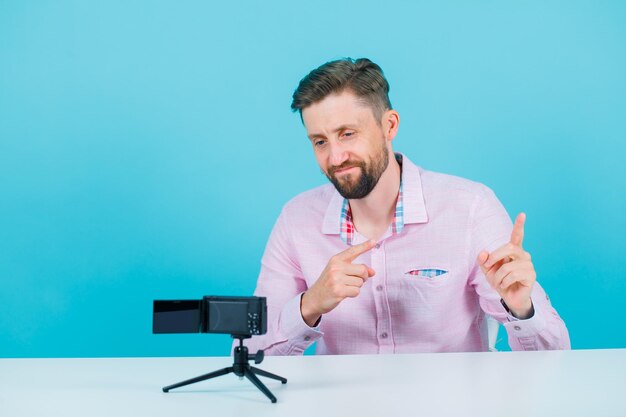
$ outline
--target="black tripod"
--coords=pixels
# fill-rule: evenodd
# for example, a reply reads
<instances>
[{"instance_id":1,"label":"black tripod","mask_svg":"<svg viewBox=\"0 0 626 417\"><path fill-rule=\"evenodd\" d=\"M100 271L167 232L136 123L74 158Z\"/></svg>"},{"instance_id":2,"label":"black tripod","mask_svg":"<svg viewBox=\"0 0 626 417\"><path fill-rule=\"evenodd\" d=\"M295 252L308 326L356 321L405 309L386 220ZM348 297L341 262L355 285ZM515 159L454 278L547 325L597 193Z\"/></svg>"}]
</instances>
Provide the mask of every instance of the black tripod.
<instances>
[{"instance_id":1,"label":"black tripod","mask_svg":"<svg viewBox=\"0 0 626 417\"><path fill-rule=\"evenodd\" d=\"M259 350L255 355L248 354L248 348L243 345L243 339L252 337L248 336L233 335L233 338L239 339L239 346L235 347L233 352L234 358L234 362L233 366L225 368L184 381L163 388L164 393L172 389L232 373L240 377L246 377L274 403L278 400L263 383L258 379L257 374L262 376L280 381L284 384L287 384L287 379L249 365L248 361L254 360L256 364L260 364L264 358L264 354L263 350Z\"/></svg>"}]
</instances>

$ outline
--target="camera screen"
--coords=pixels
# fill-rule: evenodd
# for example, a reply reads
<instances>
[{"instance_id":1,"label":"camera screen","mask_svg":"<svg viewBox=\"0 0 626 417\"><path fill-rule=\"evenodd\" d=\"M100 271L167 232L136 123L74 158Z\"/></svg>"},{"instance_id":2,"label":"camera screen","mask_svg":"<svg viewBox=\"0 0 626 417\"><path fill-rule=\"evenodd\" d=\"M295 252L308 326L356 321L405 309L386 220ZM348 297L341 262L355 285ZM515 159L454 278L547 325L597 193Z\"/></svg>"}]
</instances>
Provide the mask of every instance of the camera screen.
<instances>
[{"instance_id":1,"label":"camera screen","mask_svg":"<svg viewBox=\"0 0 626 417\"><path fill-rule=\"evenodd\" d=\"M200 328L201 320L201 300L193 300L161 301L155 300L153 312L153 333L198 333L202 330Z\"/></svg>"}]
</instances>

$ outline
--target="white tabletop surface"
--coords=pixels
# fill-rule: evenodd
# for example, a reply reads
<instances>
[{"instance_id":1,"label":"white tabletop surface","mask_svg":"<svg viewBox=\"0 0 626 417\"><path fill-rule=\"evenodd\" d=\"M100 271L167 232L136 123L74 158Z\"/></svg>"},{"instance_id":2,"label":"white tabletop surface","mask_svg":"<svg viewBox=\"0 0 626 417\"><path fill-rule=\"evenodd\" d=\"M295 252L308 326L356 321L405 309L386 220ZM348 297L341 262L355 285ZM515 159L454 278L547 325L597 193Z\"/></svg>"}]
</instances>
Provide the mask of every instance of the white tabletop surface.
<instances>
[{"instance_id":1,"label":"white tabletop surface","mask_svg":"<svg viewBox=\"0 0 626 417\"><path fill-rule=\"evenodd\" d=\"M163 393L161 387L233 364L231 357L187 358L24 359L0 359L0 416L230 416L250 417L255 416L405 416L578 416L593 417L626 416L626 349L575 351L472 353L282 357L268 357L257 367L288 378L287 385L260 377L279 400L274 405L247 380L241 380L232 374Z\"/></svg>"}]
</instances>

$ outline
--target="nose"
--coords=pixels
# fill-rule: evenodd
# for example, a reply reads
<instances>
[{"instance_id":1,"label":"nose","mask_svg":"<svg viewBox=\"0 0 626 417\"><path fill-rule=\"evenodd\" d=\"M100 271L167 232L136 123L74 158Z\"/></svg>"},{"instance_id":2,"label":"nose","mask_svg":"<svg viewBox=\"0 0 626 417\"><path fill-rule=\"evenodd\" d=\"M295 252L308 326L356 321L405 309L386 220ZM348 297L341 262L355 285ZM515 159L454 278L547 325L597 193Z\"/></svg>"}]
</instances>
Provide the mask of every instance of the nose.
<instances>
[{"instance_id":1,"label":"nose","mask_svg":"<svg viewBox=\"0 0 626 417\"><path fill-rule=\"evenodd\" d=\"M340 143L336 142L329 142L330 148L329 161L331 166L339 166L348 159L348 152L344 149Z\"/></svg>"}]
</instances>

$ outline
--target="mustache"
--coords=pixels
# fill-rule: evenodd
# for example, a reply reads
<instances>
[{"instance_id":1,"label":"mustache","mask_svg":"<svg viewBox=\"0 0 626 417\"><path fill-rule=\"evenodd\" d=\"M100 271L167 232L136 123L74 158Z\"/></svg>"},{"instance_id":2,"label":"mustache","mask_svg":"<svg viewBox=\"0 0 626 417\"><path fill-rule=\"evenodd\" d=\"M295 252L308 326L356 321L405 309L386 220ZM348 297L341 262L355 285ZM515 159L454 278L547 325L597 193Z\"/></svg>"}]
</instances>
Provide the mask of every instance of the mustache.
<instances>
[{"instance_id":1,"label":"mustache","mask_svg":"<svg viewBox=\"0 0 626 417\"><path fill-rule=\"evenodd\" d=\"M348 160L338 166L330 167L328 170L329 175L333 175L338 171L353 167L360 167L363 171L365 163L361 161L354 161Z\"/></svg>"}]
</instances>

